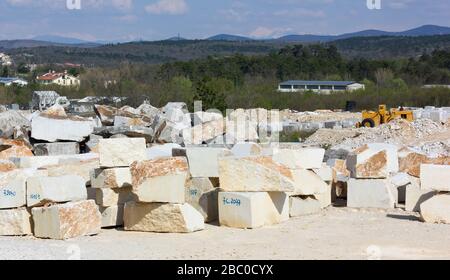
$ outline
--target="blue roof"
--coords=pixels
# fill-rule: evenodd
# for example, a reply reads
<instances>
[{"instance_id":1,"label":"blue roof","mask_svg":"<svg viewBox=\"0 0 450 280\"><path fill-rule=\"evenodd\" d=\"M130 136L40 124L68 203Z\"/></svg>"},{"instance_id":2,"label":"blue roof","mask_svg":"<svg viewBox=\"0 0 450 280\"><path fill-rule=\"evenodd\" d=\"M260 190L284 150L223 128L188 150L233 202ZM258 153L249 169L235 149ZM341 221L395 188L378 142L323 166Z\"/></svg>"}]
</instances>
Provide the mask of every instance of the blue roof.
<instances>
[{"instance_id":1,"label":"blue roof","mask_svg":"<svg viewBox=\"0 0 450 280\"><path fill-rule=\"evenodd\" d=\"M19 78L7 77L0 77L0 83L7 83L19 80L23 80Z\"/></svg>"},{"instance_id":2,"label":"blue roof","mask_svg":"<svg viewBox=\"0 0 450 280\"><path fill-rule=\"evenodd\" d=\"M288 80L290 81L286 81L279 84L282 85L305 85L309 86L309 85L313 86L314 85L333 86L346 86L357 83L353 81L316 81L296 80Z\"/></svg>"}]
</instances>

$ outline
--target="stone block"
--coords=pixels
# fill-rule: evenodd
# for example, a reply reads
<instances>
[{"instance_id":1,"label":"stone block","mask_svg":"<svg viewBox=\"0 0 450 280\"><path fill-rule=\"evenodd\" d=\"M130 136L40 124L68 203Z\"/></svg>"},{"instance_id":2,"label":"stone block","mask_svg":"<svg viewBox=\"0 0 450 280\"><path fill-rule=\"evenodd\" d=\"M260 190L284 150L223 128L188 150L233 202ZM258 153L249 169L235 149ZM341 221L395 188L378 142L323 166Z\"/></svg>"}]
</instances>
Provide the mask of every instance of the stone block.
<instances>
[{"instance_id":1,"label":"stone block","mask_svg":"<svg viewBox=\"0 0 450 280\"><path fill-rule=\"evenodd\" d=\"M351 179L348 181L347 196L347 207L354 208L375 208L390 209L395 207L396 200L391 188L390 188L388 180L382 179Z\"/></svg>"},{"instance_id":2,"label":"stone block","mask_svg":"<svg viewBox=\"0 0 450 280\"><path fill-rule=\"evenodd\" d=\"M290 199L290 217L294 217L310 215L319 213L322 209L321 204L318 200L313 197L309 196L303 196L305 197L297 196L291 196Z\"/></svg>"},{"instance_id":3,"label":"stone block","mask_svg":"<svg viewBox=\"0 0 450 280\"><path fill-rule=\"evenodd\" d=\"M131 191L131 187L125 187L123 188L112 189L104 188L100 189L96 189L96 200L97 205L104 207L108 207L126 203L127 202L133 200L133 196Z\"/></svg>"},{"instance_id":4,"label":"stone block","mask_svg":"<svg viewBox=\"0 0 450 280\"><path fill-rule=\"evenodd\" d=\"M277 151L275 151L273 157L274 161L286 166L292 169L318 169L322 167L323 159L324 161L325 150L320 148L302 148L298 149L280 149Z\"/></svg>"},{"instance_id":5,"label":"stone block","mask_svg":"<svg viewBox=\"0 0 450 280\"><path fill-rule=\"evenodd\" d=\"M421 188L425 190L430 190L443 191L450 192L450 165L441 165L425 164L420 165L420 178Z\"/></svg>"},{"instance_id":6,"label":"stone block","mask_svg":"<svg viewBox=\"0 0 450 280\"><path fill-rule=\"evenodd\" d=\"M186 202L188 203L201 213L205 217L205 222L210 222L218 219L218 189L214 187L212 183L209 178L190 178L186 184Z\"/></svg>"},{"instance_id":7,"label":"stone block","mask_svg":"<svg viewBox=\"0 0 450 280\"><path fill-rule=\"evenodd\" d=\"M94 188L110 188L108 189L131 187L132 181L130 167L117 167L119 168L97 169L91 170L91 187Z\"/></svg>"},{"instance_id":8,"label":"stone block","mask_svg":"<svg viewBox=\"0 0 450 280\"><path fill-rule=\"evenodd\" d=\"M432 197L420 205L420 212L422 220L428 223L446 224L450 224L450 193L442 193L444 194L439 194Z\"/></svg>"},{"instance_id":9,"label":"stone block","mask_svg":"<svg viewBox=\"0 0 450 280\"><path fill-rule=\"evenodd\" d=\"M34 154L37 156L43 156L64 155L68 155L79 154L80 152L80 148L78 143L76 142L59 142L55 143L43 143L35 144L34 147Z\"/></svg>"},{"instance_id":10,"label":"stone block","mask_svg":"<svg viewBox=\"0 0 450 280\"><path fill-rule=\"evenodd\" d=\"M32 235L31 216L29 212L26 208L19 208L17 209L0 210L0 236L17 236Z\"/></svg>"},{"instance_id":11,"label":"stone block","mask_svg":"<svg viewBox=\"0 0 450 280\"><path fill-rule=\"evenodd\" d=\"M125 204L120 204L122 205L117 205L106 207L99 207L99 210L102 216L102 228L116 227L121 226L123 225L124 205Z\"/></svg>"},{"instance_id":12,"label":"stone block","mask_svg":"<svg viewBox=\"0 0 450 280\"><path fill-rule=\"evenodd\" d=\"M100 159L100 166L104 168L117 167L128 167L135 161L146 160L146 143L144 138L120 138L118 139L100 139L98 144Z\"/></svg>"},{"instance_id":13,"label":"stone block","mask_svg":"<svg viewBox=\"0 0 450 280\"><path fill-rule=\"evenodd\" d=\"M189 170L192 177L219 177L219 166L218 161L219 157L231 155L231 153L228 149L220 148L198 147L194 147L188 148L186 150L189 166Z\"/></svg>"}]
</instances>

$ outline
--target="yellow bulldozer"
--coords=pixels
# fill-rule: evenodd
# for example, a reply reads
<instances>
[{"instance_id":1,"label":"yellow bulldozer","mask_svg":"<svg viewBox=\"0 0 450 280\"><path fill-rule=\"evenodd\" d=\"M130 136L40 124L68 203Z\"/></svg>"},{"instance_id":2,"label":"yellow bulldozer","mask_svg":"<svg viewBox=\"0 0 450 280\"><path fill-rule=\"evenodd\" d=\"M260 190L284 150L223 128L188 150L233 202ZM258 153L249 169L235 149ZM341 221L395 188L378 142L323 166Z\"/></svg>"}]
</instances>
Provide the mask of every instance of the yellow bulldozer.
<instances>
[{"instance_id":1,"label":"yellow bulldozer","mask_svg":"<svg viewBox=\"0 0 450 280\"><path fill-rule=\"evenodd\" d=\"M378 111L362 111L362 122L357 123L357 127L372 127L372 128L391 121L397 119L404 119L408 121L413 121L414 119L413 112L409 110L404 110L402 106L400 109L395 109L387 110L386 105L379 105Z\"/></svg>"}]
</instances>

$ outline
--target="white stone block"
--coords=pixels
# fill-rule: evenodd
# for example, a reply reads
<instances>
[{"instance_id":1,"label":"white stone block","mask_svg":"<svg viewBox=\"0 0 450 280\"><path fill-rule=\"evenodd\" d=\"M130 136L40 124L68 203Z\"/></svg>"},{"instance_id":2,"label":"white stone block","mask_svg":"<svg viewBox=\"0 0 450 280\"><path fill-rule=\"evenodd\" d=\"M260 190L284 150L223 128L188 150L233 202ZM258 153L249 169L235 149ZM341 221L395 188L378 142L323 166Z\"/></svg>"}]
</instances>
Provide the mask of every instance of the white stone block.
<instances>
[{"instance_id":1,"label":"white stone block","mask_svg":"<svg viewBox=\"0 0 450 280\"><path fill-rule=\"evenodd\" d=\"M117 139L100 139L98 145L100 157L100 166L105 168L114 167L126 167L130 165L135 161L145 160L147 156L146 153L146 143L144 138L119 138Z\"/></svg>"},{"instance_id":2,"label":"white stone block","mask_svg":"<svg viewBox=\"0 0 450 280\"><path fill-rule=\"evenodd\" d=\"M294 217L301 216L316 214L320 212L322 208L320 202L313 197L308 196L304 197L292 196L294 197L290 197L290 217Z\"/></svg>"},{"instance_id":3,"label":"white stone block","mask_svg":"<svg viewBox=\"0 0 450 280\"><path fill-rule=\"evenodd\" d=\"M312 195L324 193L328 190L328 184L320 178L317 174L310 170L300 169L294 169L296 170L291 170L295 184L295 188L293 192L294 195Z\"/></svg>"},{"instance_id":4,"label":"white stone block","mask_svg":"<svg viewBox=\"0 0 450 280\"><path fill-rule=\"evenodd\" d=\"M32 132L31 137L35 139L51 142L62 141L71 141L80 142L82 141L93 132L96 125L94 120L77 117L48 117L40 115L33 118L31 122L31 130Z\"/></svg>"},{"instance_id":5,"label":"white stone block","mask_svg":"<svg viewBox=\"0 0 450 280\"><path fill-rule=\"evenodd\" d=\"M190 178L186 185L186 202L188 203L200 212L204 217L206 222L215 221L218 217L218 189L214 187L212 183L209 178Z\"/></svg>"},{"instance_id":6,"label":"white stone block","mask_svg":"<svg viewBox=\"0 0 450 280\"><path fill-rule=\"evenodd\" d=\"M32 214L34 225L34 235L39 238L46 238L63 240L86 235L94 235L99 233L101 228L101 215L96 204L93 200L82 200L84 201L70 202L63 204L58 204L47 207L40 207L32 208Z\"/></svg>"},{"instance_id":7,"label":"white stone block","mask_svg":"<svg viewBox=\"0 0 450 280\"><path fill-rule=\"evenodd\" d=\"M227 149L222 148L198 147L200 148L194 147L196 148L186 148L186 154L188 159L189 165L189 169L192 177L219 177L219 172L218 161L219 157L230 155L232 153Z\"/></svg>"},{"instance_id":8,"label":"white stone block","mask_svg":"<svg viewBox=\"0 0 450 280\"><path fill-rule=\"evenodd\" d=\"M395 196L392 192L392 190L389 185L388 180L380 179L351 179L348 181L347 194L347 207L354 208L377 208L390 209L395 207L395 203L396 201Z\"/></svg>"},{"instance_id":9,"label":"white stone block","mask_svg":"<svg viewBox=\"0 0 450 280\"><path fill-rule=\"evenodd\" d=\"M422 190L418 184L411 184L406 187L406 193L405 210L407 211L416 212L420 212L420 205L437 194L437 191L429 190Z\"/></svg>"},{"instance_id":10,"label":"white stone block","mask_svg":"<svg viewBox=\"0 0 450 280\"><path fill-rule=\"evenodd\" d=\"M450 196L449 192L444 194L440 194L436 195L424 202L420 206L420 211L422 220L428 223L450 224Z\"/></svg>"},{"instance_id":11,"label":"white stone block","mask_svg":"<svg viewBox=\"0 0 450 280\"><path fill-rule=\"evenodd\" d=\"M448 191L450 191L450 165L439 165L425 164L421 164L420 169L420 176L421 188L425 190Z\"/></svg>"},{"instance_id":12,"label":"white stone block","mask_svg":"<svg viewBox=\"0 0 450 280\"><path fill-rule=\"evenodd\" d=\"M133 192L139 202L156 202L179 203L185 203L185 186L188 175L188 166L186 158L180 157L174 157L172 158L162 158L154 160L136 162L132 164L131 168Z\"/></svg>"},{"instance_id":13,"label":"white stone block","mask_svg":"<svg viewBox=\"0 0 450 280\"><path fill-rule=\"evenodd\" d=\"M96 201L97 205L104 207L108 207L126 203L127 202L133 200L133 196L131 191L131 187L126 187L122 188L113 189L103 188L101 189L97 188L96 191Z\"/></svg>"},{"instance_id":14,"label":"white stone block","mask_svg":"<svg viewBox=\"0 0 450 280\"><path fill-rule=\"evenodd\" d=\"M170 143L166 143L168 144L159 145L155 145L149 148L147 148L147 160L151 160L161 158L168 157L172 157L172 151L174 148L179 149L182 147L178 144Z\"/></svg>"},{"instance_id":15,"label":"white stone block","mask_svg":"<svg viewBox=\"0 0 450 280\"><path fill-rule=\"evenodd\" d=\"M205 225L203 216L189 204L145 203L129 202L125 204L124 215L124 229L128 231L160 232L165 233L188 233L203 230Z\"/></svg>"},{"instance_id":16,"label":"white stone block","mask_svg":"<svg viewBox=\"0 0 450 280\"><path fill-rule=\"evenodd\" d=\"M248 142L244 142L246 143L239 143L235 144L231 150L231 152L234 156L238 157L242 157L257 156L263 155L263 148L259 145L256 143Z\"/></svg>"},{"instance_id":17,"label":"white stone block","mask_svg":"<svg viewBox=\"0 0 450 280\"><path fill-rule=\"evenodd\" d=\"M280 192L219 192L219 221L221 226L225 226L239 228L256 228L280 223L289 219L289 197L286 193Z\"/></svg>"},{"instance_id":18,"label":"white stone block","mask_svg":"<svg viewBox=\"0 0 450 280\"><path fill-rule=\"evenodd\" d=\"M324 181L329 182L333 180L333 172L332 168L327 165L324 162L322 166L322 167L317 169L313 169L314 173L315 173Z\"/></svg>"},{"instance_id":19,"label":"white stone block","mask_svg":"<svg viewBox=\"0 0 450 280\"><path fill-rule=\"evenodd\" d=\"M50 202L63 202L83 200L87 200L87 192L85 182L82 177L69 175L68 176L54 177L31 177L27 179L27 206L30 207L40 206Z\"/></svg>"},{"instance_id":20,"label":"white stone block","mask_svg":"<svg viewBox=\"0 0 450 280\"><path fill-rule=\"evenodd\" d=\"M120 168L96 169L91 171L91 187L94 188L110 188L108 189L131 187L132 181L130 167L118 167Z\"/></svg>"},{"instance_id":21,"label":"white stone block","mask_svg":"<svg viewBox=\"0 0 450 280\"><path fill-rule=\"evenodd\" d=\"M106 207L99 207L99 210L102 216L102 228L115 227L122 226L123 224L124 206L122 203L121 205L117 205Z\"/></svg>"}]
</instances>

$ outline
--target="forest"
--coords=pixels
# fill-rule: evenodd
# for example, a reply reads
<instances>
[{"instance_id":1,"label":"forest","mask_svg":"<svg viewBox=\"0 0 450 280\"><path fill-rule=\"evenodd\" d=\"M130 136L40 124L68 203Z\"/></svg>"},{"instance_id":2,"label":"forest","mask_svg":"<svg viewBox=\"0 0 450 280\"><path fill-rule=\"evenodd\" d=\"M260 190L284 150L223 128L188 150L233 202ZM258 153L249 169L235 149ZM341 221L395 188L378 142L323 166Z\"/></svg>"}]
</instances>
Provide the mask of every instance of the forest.
<instances>
[{"instance_id":1,"label":"forest","mask_svg":"<svg viewBox=\"0 0 450 280\"><path fill-rule=\"evenodd\" d=\"M346 101L356 101L357 109L374 108L380 103L385 103L389 106L450 106L450 90L445 88L423 89L423 84L450 84L450 51L444 48L432 50L410 58L369 59L358 57L350 58L343 56L335 45L315 44L311 45L289 45L264 55L250 55L236 54L224 56L209 56L204 58L155 64L132 62L122 62L116 66L87 67L68 69L72 74L81 74L81 88L66 88L54 86L44 87L33 82L35 77L51 69L60 70L58 65L46 64L30 71L22 64L10 69L2 68L0 75L19 75L25 77L31 82L29 86L23 88L11 87L0 87L0 103L5 104L13 103L28 104L33 90L55 90L59 93L74 99L86 96L129 96L127 104L136 106L146 99L156 106L161 106L170 101L183 101L190 105L196 100L202 100L205 108L216 108L222 110L226 108L242 108L258 107L282 109L288 108L298 110L333 109L344 109ZM277 85L281 81L290 79L321 80L351 80L366 84L366 89L350 93L336 93L329 95L318 95L310 92L302 93L277 93Z\"/></svg>"}]
</instances>

